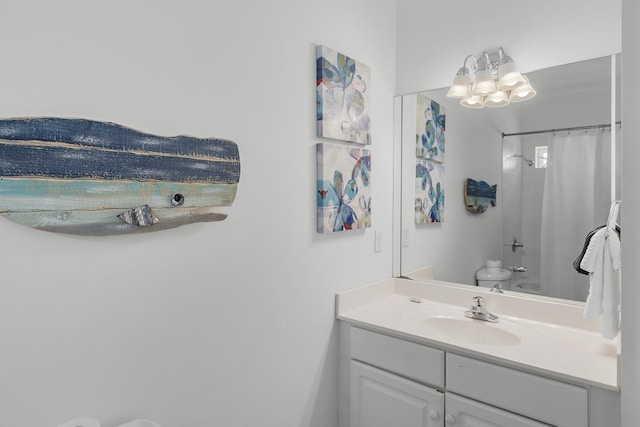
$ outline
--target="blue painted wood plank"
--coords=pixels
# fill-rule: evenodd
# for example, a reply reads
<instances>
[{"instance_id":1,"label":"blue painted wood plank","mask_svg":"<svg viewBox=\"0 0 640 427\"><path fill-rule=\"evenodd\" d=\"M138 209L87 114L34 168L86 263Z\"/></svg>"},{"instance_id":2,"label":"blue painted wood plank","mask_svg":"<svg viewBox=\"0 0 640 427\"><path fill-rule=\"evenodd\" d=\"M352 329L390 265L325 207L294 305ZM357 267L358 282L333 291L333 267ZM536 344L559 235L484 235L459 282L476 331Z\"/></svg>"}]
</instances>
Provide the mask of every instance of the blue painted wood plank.
<instances>
[{"instance_id":1,"label":"blue painted wood plank","mask_svg":"<svg viewBox=\"0 0 640 427\"><path fill-rule=\"evenodd\" d=\"M60 142L87 147L95 147L120 151L130 151L134 150L181 155L198 156L234 160L239 160L238 146L232 141L216 138L198 138L187 136L164 137L145 133L113 123L81 119L43 117L41 118L17 118L0 120L0 139L15 141L41 141Z\"/></svg>"},{"instance_id":2,"label":"blue painted wood plank","mask_svg":"<svg viewBox=\"0 0 640 427\"><path fill-rule=\"evenodd\" d=\"M114 151L91 148L71 148L53 143L48 145L36 144L16 144L12 142L0 142L0 177L50 177L67 179L96 178L119 180L155 180L181 182L235 183L239 181L240 165L239 161L218 161L123 151Z\"/></svg>"}]
</instances>

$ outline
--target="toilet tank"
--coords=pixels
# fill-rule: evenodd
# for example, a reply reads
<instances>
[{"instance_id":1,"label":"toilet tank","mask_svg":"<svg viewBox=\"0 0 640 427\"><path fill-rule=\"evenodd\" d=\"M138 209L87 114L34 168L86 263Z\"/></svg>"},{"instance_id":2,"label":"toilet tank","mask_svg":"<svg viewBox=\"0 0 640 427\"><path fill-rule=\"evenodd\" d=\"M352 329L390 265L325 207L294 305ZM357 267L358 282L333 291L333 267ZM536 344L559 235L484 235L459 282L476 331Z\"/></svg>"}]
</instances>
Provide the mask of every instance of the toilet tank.
<instances>
[{"instance_id":1,"label":"toilet tank","mask_svg":"<svg viewBox=\"0 0 640 427\"><path fill-rule=\"evenodd\" d=\"M476 277L478 286L491 288L497 284L501 284L504 289L509 289L511 280L512 272L503 268L502 267L502 260L487 260L485 267L477 272Z\"/></svg>"}]
</instances>

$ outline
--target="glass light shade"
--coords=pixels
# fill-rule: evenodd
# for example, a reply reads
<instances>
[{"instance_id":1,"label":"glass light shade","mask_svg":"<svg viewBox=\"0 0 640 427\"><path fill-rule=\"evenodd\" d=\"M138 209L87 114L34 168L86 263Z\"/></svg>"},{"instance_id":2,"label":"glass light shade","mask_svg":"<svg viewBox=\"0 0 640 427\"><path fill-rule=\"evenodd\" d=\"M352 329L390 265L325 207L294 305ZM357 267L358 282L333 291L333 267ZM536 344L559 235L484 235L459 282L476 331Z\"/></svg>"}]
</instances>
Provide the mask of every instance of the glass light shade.
<instances>
[{"instance_id":1,"label":"glass light shade","mask_svg":"<svg viewBox=\"0 0 640 427\"><path fill-rule=\"evenodd\" d=\"M484 106L489 107L500 107L508 105L510 102L507 93L502 91L498 91L492 94L491 94L486 97L484 102Z\"/></svg>"},{"instance_id":2,"label":"glass light shade","mask_svg":"<svg viewBox=\"0 0 640 427\"><path fill-rule=\"evenodd\" d=\"M483 98L482 96L470 96L470 97L462 99L460 102L461 105L468 108L482 108L484 107Z\"/></svg>"},{"instance_id":3,"label":"glass light shade","mask_svg":"<svg viewBox=\"0 0 640 427\"><path fill-rule=\"evenodd\" d=\"M523 75L524 82L518 85L512 89L509 96L509 100L512 102L519 102L527 100L533 98L537 93L532 87L527 77Z\"/></svg>"},{"instance_id":4,"label":"glass light shade","mask_svg":"<svg viewBox=\"0 0 640 427\"><path fill-rule=\"evenodd\" d=\"M461 98L471 97L470 82L470 75L456 75L448 93L446 97Z\"/></svg>"},{"instance_id":5,"label":"glass light shade","mask_svg":"<svg viewBox=\"0 0 640 427\"><path fill-rule=\"evenodd\" d=\"M504 63L500 64L498 71L498 90L505 91L510 90L517 85L524 82L524 78L518 70L515 62L511 61Z\"/></svg>"},{"instance_id":6,"label":"glass light shade","mask_svg":"<svg viewBox=\"0 0 640 427\"><path fill-rule=\"evenodd\" d=\"M477 72L474 85L473 84L472 95L486 95L491 93L496 92L497 89L493 79L492 73L490 69L485 69Z\"/></svg>"}]
</instances>

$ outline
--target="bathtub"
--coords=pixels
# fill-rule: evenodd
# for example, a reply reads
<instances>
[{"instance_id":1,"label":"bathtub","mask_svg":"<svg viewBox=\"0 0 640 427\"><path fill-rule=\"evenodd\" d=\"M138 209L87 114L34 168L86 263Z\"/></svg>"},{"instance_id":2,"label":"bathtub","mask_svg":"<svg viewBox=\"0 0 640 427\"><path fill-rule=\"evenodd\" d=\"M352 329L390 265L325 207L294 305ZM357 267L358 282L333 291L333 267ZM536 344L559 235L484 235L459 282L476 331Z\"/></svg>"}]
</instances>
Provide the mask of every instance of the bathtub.
<instances>
[{"instance_id":1,"label":"bathtub","mask_svg":"<svg viewBox=\"0 0 640 427\"><path fill-rule=\"evenodd\" d=\"M540 289L540 283L532 281L517 281L511 284L510 290L524 293L540 295L541 294Z\"/></svg>"}]
</instances>

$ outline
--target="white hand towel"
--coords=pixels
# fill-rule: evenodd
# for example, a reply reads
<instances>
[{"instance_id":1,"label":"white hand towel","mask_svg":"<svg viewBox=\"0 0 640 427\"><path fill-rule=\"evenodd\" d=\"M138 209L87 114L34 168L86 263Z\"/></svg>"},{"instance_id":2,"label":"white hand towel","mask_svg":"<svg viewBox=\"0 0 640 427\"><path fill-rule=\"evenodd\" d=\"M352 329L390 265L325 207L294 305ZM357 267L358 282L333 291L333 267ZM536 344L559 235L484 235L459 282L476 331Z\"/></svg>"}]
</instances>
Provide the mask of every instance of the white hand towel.
<instances>
[{"instance_id":1,"label":"white hand towel","mask_svg":"<svg viewBox=\"0 0 640 427\"><path fill-rule=\"evenodd\" d=\"M591 273L595 270L597 262L597 255L602 253L606 231L606 228L601 228L593 234L590 240L586 249L583 257L580 263L580 267L587 272Z\"/></svg>"},{"instance_id":2,"label":"white hand towel","mask_svg":"<svg viewBox=\"0 0 640 427\"><path fill-rule=\"evenodd\" d=\"M603 273L604 275L604 246L606 229L603 228L595 233L590 240L589 244L580 265L581 268L589 273L589 277L590 287L585 306L584 315L587 318L596 319L602 317L602 303L604 280Z\"/></svg>"},{"instance_id":3,"label":"white hand towel","mask_svg":"<svg viewBox=\"0 0 640 427\"><path fill-rule=\"evenodd\" d=\"M610 232L607 237L604 249L604 272L603 276L604 280L603 288L602 305L603 314L602 319L602 333L604 338L612 339L616 337L619 331L620 317L620 302L621 297L620 282L620 242L616 232Z\"/></svg>"},{"instance_id":4,"label":"white hand towel","mask_svg":"<svg viewBox=\"0 0 640 427\"><path fill-rule=\"evenodd\" d=\"M620 262L621 258L620 243L617 233L611 230L607 234L607 229L603 228L594 234L591 239L580 265L582 269L589 272L590 288L585 307L584 314L585 318L602 319L602 334L604 338L612 339L616 337L619 331L620 309Z\"/></svg>"}]
</instances>

